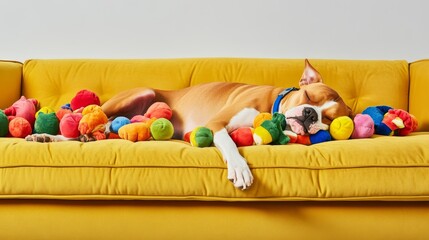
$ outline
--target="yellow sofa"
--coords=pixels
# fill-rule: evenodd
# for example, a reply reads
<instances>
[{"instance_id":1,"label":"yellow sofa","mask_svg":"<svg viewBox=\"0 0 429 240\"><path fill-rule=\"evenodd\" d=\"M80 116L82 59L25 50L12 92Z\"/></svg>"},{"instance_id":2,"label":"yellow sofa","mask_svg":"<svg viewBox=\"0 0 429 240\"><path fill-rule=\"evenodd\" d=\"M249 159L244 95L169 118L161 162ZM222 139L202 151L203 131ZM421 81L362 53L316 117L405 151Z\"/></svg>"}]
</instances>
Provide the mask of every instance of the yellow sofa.
<instances>
[{"instance_id":1,"label":"yellow sofa","mask_svg":"<svg viewBox=\"0 0 429 240\"><path fill-rule=\"evenodd\" d=\"M0 239L429 239L429 114L427 110L429 82L429 59L411 63L404 61L324 60L311 60L323 77L324 81L338 91L356 114L369 106L386 105L407 110L419 119L419 130L407 137L377 136L367 139L333 141L307 146L296 144L281 146L261 146L241 147L240 151L248 161L256 181L248 191L236 190L227 179L227 171L220 154L216 148L196 148L180 140L133 142L122 140L108 140L86 143L74 142L36 143L14 138L0 138ZM272 85L286 87L297 86L304 66L304 60L280 59L256 59L209 58L205 59L107 60L29 60L24 63L0 60L0 109L8 107L22 95L39 100L41 106L49 106L57 109L72 98L78 90L87 89L96 92L103 103L117 92L130 88L143 86L164 89L178 89L205 82L224 81Z\"/></svg>"}]
</instances>

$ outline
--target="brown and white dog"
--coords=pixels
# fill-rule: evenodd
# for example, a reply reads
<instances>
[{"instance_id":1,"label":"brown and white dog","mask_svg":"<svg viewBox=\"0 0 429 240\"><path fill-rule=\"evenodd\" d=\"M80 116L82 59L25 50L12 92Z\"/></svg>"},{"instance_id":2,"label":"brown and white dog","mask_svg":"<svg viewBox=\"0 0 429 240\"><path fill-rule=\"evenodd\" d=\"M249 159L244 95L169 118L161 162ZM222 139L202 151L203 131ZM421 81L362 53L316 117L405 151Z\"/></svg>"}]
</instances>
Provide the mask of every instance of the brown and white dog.
<instances>
[{"instance_id":1,"label":"brown and white dog","mask_svg":"<svg viewBox=\"0 0 429 240\"><path fill-rule=\"evenodd\" d=\"M102 108L107 116L125 116L130 117L144 113L153 102L165 102L171 107L174 113L171 120L174 126L175 133L174 138L182 139L183 135L199 126L206 126L214 132L214 145L220 150L227 165L228 173L228 179L232 181L237 188L244 189L250 187L253 181L253 177L246 161L240 154L228 133L240 127L252 126L255 116L261 112L269 112L273 111L285 114L287 120L287 124L294 133L301 134L314 133L321 129L327 129L332 120L340 116L351 116L351 111L337 92L322 82L322 77L306 59L304 72L299 82L300 89L290 89L285 93L283 88L271 86L264 86L222 82L215 82L198 85L180 90L168 91L143 88L128 90L118 94L103 104Z\"/></svg>"},{"instance_id":2,"label":"brown and white dog","mask_svg":"<svg viewBox=\"0 0 429 240\"><path fill-rule=\"evenodd\" d=\"M300 89L293 88L287 89L272 86L252 85L236 83L220 82L207 83L174 91L169 91L141 88L127 90L118 94L104 103L101 108L111 120L116 116L132 117L144 113L153 102L166 102L174 112L171 121L175 129L174 138L183 139L184 134L200 126L206 126L214 132L214 145L220 150L227 165L228 173L228 179L232 181L235 187L245 189L252 185L253 177L246 160L241 156L235 144L229 135L230 132L240 127L252 126L254 118L261 112L279 112L285 114L287 125L290 130L298 134L314 133L321 129L327 129L332 120L340 116L351 116L351 111L337 92L322 82L322 77L305 59L305 68L299 83ZM60 136L49 136L43 134L45 139L50 137L50 141L57 141L70 140ZM41 134L28 137L29 141L38 141Z\"/></svg>"}]
</instances>

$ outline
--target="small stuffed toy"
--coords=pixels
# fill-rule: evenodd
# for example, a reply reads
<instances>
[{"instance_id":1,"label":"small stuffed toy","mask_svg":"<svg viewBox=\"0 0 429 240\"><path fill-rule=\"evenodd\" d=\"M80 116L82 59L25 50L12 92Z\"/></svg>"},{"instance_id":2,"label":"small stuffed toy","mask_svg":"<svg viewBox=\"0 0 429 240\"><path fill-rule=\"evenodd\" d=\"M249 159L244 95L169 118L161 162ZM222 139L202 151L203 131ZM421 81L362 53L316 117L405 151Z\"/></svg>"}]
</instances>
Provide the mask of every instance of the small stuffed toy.
<instances>
[{"instance_id":1,"label":"small stuffed toy","mask_svg":"<svg viewBox=\"0 0 429 240\"><path fill-rule=\"evenodd\" d=\"M35 115L36 118L36 120L40 112L41 113L45 113L45 114L49 113L53 113L56 111L50 107L43 107L41 108L37 111Z\"/></svg>"},{"instance_id":2,"label":"small stuffed toy","mask_svg":"<svg viewBox=\"0 0 429 240\"><path fill-rule=\"evenodd\" d=\"M70 106L73 111L75 111L81 108L84 108L90 105L100 105L100 101L98 96L93 92L88 90L82 90L78 92L77 93L72 99L70 103Z\"/></svg>"},{"instance_id":3,"label":"small stuffed toy","mask_svg":"<svg viewBox=\"0 0 429 240\"><path fill-rule=\"evenodd\" d=\"M326 130L319 130L317 133L308 135L299 135L291 131L285 131L285 134L289 136L290 140L290 143L294 143L306 145L318 144L319 143L330 141L332 140L331 134Z\"/></svg>"},{"instance_id":4,"label":"small stuffed toy","mask_svg":"<svg viewBox=\"0 0 429 240\"><path fill-rule=\"evenodd\" d=\"M160 118L164 118L170 120L172 116L172 110L166 103L162 102L155 102L150 106L144 115L144 117L149 118L155 118L159 119Z\"/></svg>"},{"instance_id":5,"label":"small stuffed toy","mask_svg":"<svg viewBox=\"0 0 429 240\"><path fill-rule=\"evenodd\" d=\"M131 123L123 126L118 130L118 134L120 138L134 142L140 141L144 141L149 140L151 136L150 131L150 127L148 123L146 122L138 122L136 123Z\"/></svg>"},{"instance_id":6,"label":"small stuffed toy","mask_svg":"<svg viewBox=\"0 0 429 240\"><path fill-rule=\"evenodd\" d=\"M144 122L148 120L149 118L146 117L142 115L135 115L137 116L133 116L130 120L130 123L140 122Z\"/></svg>"},{"instance_id":7,"label":"small stuffed toy","mask_svg":"<svg viewBox=\"0 0 429 240\"><path fill-rule=\"evenodd\" d=\"M346 140L350 138L352 134L354 129L354 125L353 121L350 117L346 116L342 116L335 118L331 123L329 129L329 131L332 137L333 138L337 140Z\"/></svg>"},{"instance_id":8,"label":"small stuffed toy","mask_svg":"<svg viewBox=\"0 0 429 240\"><path fill-rule=\"evenodd\" d=\"M0 110L0 137L4 137L7 136L8 133L9 123L8 117L6 116L2 110Z\"/></svg>"},{"instance_id":9,"label":"small stuffed toy","mask_svg":"<svg viewBox=\"0 0 429 240\"><path fill-rule=\"evenodd\" d=\"M60 132L64 137L71 138L77 138L81 135L78 129L79 123L82 118L82 114L80 113L69 113L64 115L60 121L59 128L60 128Z\"/></svg>"},{"instance_id":10,"label":"small stuffed toy","mask_svg":"<svg viewBox=\"0 0 429 240\"><path fill-rule=\"evenodd\" d=\"M376 106L374 107L369 107L363 111L363 114L367 114L370 115L374 122L375 134L384 135L391 135L404 136L409 134L417 129L418 123L417 119L406 111L399 109L394 109L388 106Z\"/></svg>"},{"instance_id":11,"label":"small stuffed toy","mask_svg":"<svg viewBox=\"0 0 429 240\"><path fill-rule=\"evenodd\" d=\"M273 116L271 113L263 112L261 113L259 113L255 118L253 124L253 128L255 128L259 126L266 120L272 120Z\"/></svg>"},{"instance_id":12,"label":"small stuffed toy","mask_svg":"<svg viewBox=\"0 0 429 240\"><path fill-rule=\"evenodd\" d=\"M230 133L230 135L232 139L237 146L238 147L249 146L254 145L253 135L254 133L254 128L250 127L242 127L240 128L239 128Z\"/></svg>"},{"instance_id":13,"label":"small stuffed toy","mask_svg":"<svg viewBox=\"0 0 429 240\"><path fill-rule=\"evenodd\" d=\"M369 138L374 135L375 130L374 126L374 122L370 115L366 114L356 114L356 115L353 120L354 124L354 130L351 137L352 139L365 138Z\"/></svg>"},{"instance_id":14,"label":"small stuffed toy","mask_svg":"<svg viewBox=\"0 0 429 240\"><path fill-rule=\"evenodd\" d=\"M72 113L71 109L64 108L60 108L56 113L56 115L59 120L60 121L61 121L63 117L67 114Z\"/></svg>"},{"instance_id":15,"label":"small stuffed toy","mask_svg":"<svg viewBox=\"0 0 429 240\"><path fill-rule=\"evenodd\" d=\"M385 114L392 108L388 106L372 106L374 107L369 107L365 109L362 113L363 114L367 114L373 119L374 123L375 134L384 135L390 135L392 132L391 128L386 125L383 121Z\"/></svg>"},{"instance_id":16,"label":"small stuffed toy","mask_svg":"<svg viewBox=\"0 0 429 240\"><path fill-rule=\"evenodd\" d=\"M283 131L286 123L284 114L278 113L274 113L272 119L263 121L261 125L255 128L254 131L253 138L256 145L260 145L271 144L280 145L287 144L291 139L286 135L285 135Z\"/></svg>"},{"instance_id":17,"label":"small stuffed toy","mask_svg":"<svg viewBox=\"0 0 429 240\"><path fill-rule=\"evenodd\" d=\"M184 138L185 141L190 142L192 146L201 147L208 147L212 145L213 139L213 135L212 131L208 128L204 127L198 127L191 131L192 132L186 134Z\"/></svg>"},{"instance_id":18,"label":"small stuffed toy","mask_svg":"<svg viewBox=\"0 0 429 240\"><path fill-rule=\"evenodd\" d=\"M410 115L407 111L400 109L390 109L383 120L383 122L391 128L395 135L400 136L405 136L416 130L418 126L418 122L416 118L411 113ZM390 124L388 119L394 119L390 121L393 123L397 122L394 125Z\"/></svg>"},{"instance_id":19,"label":"small stuffed toy","mask_svg":"<svg viewBox=\"0 0 429 240\"><path fill-rule=\"evenodd\" d=\"M34 125L35 119L36 107L38 104L37 100L33 99L27 99L26 97L22 96L19 100L12 104L12 106L4 110L4 113L8 116L12 116L21 117L25 119L29 122L32 127Z\"/></svg>"},{"instance_id":20,"label":"small stuffed toy","mask_svg":"<svg viewBox=\"0 0 429 240\"><path fill-rule=\"evenodd\" d=\"M89 105L84 108L82 112L82 118L79 123L78 129L81 135L91 135L97 140L101 140L106 138L105 133L104 135L105 127L106 123L107 125L108 119L106 115L102 110L100 106L96 105Z\"/></svg>"},{"instance_id":21,"label":"small stuffed toy","mask_svg":"<svg viewBox=\"0 0 429 240\"><path fill-rule=\"evenodd\" d=\"M12 116L11 118L10 116L9 127L9 132L12 137L20 138L24 138L32 133L32 126L27 119L26 119L22 117L16 117Z\"/></svg>"},{"instance_id":22,"label":"small stuffed toy","mask_svg":"<svg viewBox=\"0 0 429 240\"><path fill-rule=\"evenodd\" d=\"M174 134L174 129L173 125L168 119L164 118L159 118L152 122L150 126L150 131L151 135L154 140L168 140L172 138Z\"/></svg>"},{"instance_id":23,"label":"small stuffed toy","mask_svg":"<svg viewBox=\"0 0 429 240\"><path fill-rule=\"evenodd\" d=\"M126 118L128 117L118 116L120 117L116 117L112 122L110 128L111 132L116 133L118 133L118 130L123 126L131 123L130 119Z\"/></svg>"},{"instance_id":24,"label":"small stuffed toy","mask_svg":"<svg viewBox=\"0 0 429 240\"><path fill-rule=\"evenodd\" d=\"M46 113L42 112L39 112L36 119L34 126L34 129L35 133L45 133L53 135L57 135L59 130L59 121L57 117L56 116L55 112Z\"/></svg>"}]
</instances>

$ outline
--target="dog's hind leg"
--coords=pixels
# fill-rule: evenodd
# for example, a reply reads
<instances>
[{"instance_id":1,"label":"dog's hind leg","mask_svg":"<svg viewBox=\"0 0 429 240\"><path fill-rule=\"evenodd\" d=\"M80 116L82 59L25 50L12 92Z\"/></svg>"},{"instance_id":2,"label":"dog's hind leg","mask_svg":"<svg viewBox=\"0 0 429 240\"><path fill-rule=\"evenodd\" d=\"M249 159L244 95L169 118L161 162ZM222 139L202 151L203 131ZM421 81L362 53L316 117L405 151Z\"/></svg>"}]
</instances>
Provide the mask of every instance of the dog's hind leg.
<instances>
[{"instance_id":1,"label":"dog's hind leg","mask_svg":"<svg viewBox=\"0 0 429 240\"><path fill-rule=\"evenodd\" d=\"M153 103L155 99L155 93L152 89L146 88L137 88L135 89L127 90L119 93L114 96L110 99L105 102L101 107L104 112L108 117L123 116L130 118L137 115L143 115L147 110Z\"/></svg>"}]
</instances>

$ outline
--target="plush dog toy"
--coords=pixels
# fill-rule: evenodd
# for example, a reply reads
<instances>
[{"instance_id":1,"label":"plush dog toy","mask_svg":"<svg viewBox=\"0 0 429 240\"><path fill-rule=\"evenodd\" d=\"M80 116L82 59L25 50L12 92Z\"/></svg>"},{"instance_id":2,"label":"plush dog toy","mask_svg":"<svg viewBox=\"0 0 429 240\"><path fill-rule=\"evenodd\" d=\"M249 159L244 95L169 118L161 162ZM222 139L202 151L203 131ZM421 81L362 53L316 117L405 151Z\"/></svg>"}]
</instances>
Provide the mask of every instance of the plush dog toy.
<instances>
[{"instance_id":1,"label":"plush dog toy","mask_svg":"<svg viewBox=\"0 0 429 240\"><path fill-rule=\"evenodd\" d=\"M57 135L59 131L59 121L54 111L46 113L42 112L39 111L34 125L34 132L37 133L42 134L40 133L45 133L53 135Z\"/></svg>"},{"instance_id":2,"label":"plush dog toy","mask_svg":"<svg viewBox=\"0 0 429 240\"><path fill-rule=\"evenodd\" d=\"M208 147L212 145L213 139L213 134L211 130L205 127L197 127L192 131L186 134L185 135L184 140L191 143L192 146L201 147Z\"/></svg>"},{"instance_id":3,"label":"plush dog toy","mask_svg":"<svg viewBox=\"0 0 429 240\"><path fill-rule=\"evenodd\" d=\"M254 129L253 138L256 145L263 145L267 144L282 145L286 144L291 140L288 136L284 134L285 125L286 123L284 114L279 113L274 113L272 119L263 121L260 126L259 126Z\"/></svg>"},{"instance_id":4,"label":"plush dog toy","mask_svg":"<svg viewBox=\"0 0 429 240\"><path fill-rule=\"evenodd\" d=\"M97 140L101 140L106 138L105 134L104 134L106 123L107 125L108 119L106 115L102 110L100 106L96 105L89 105L84 108L82 112L82 118L79 123L78 128L79 131L81 135L91 135Z\"/></svg>"},{"instance_id":5,"label":"plush dog toy","mask_svg":"<svg viewBox=\"0 0 429 240\"><path fill-rule=\"evenodd\" d=\"M230 133L230 135L235 144L239 147L255 145L253 137L254 132L254 128L250 127L242 127L240 128L239 128Z\"/></svg>"},{"instance_id":6,"label":"plush dog toy","mask_svg":"<svg viewBox=\"0 0 429 240\"><path fill-rule=\"evenodd\" d=\"M155 140L164 140L171 139L174 133L174 128L170 120L172 116L172 110L166 103L162 102L154 102L148 109L144 115L137 115L133 117L128 121L122 118L119 119L117 124L113 125L113 122L111 129L117 130L118 134L120 138L132 141L145 141L151 138Z\"/></svg>"},{"instance_id":7,"label":"plush dog toy","mask_svg":"<svg viewBox=\"0 0 429 240\"><path fill-rule=\"evenodd\" d=\"M89 90L84 89L77 92L75 96L71 99L70 106L73 111L75 111L81 108L84 108L90 105L100 105L100 101L98 96L93 92Z\"/></svg>"},{"instance_id":8,"label":"plush dog toy","mask_svg":"<svg viewBox=\"0 0 429 240\"><path fill-rule=\"evenodd\" d=\"M8 127L9 129L9 122L8 118L1 109L0 111L0 137L6 137L9 132Z\"/></svg>"},{"instance_id":9,"label":"plush dog toy","mask_svg":"<svg viewBox=\"0 0 429 240\"><path fill-rule=\"evenodd\" d=\"M34 99L28 99L24 96L23 95L20 99L15 102L9 107L4 110L4 113L8 116L12 116L21 117L25 119L29 122L32 127L36 119L35 118L36 108L38 104L38 101Z\"/></svg>"},{"instance_id":10,"label":"plush dog toy","mask_svg":"<svg viewBox=\"0 0 429 240\"><path fill-rule=\"evenodd\" d=\"M337 140L346 140L350 138L353 132L354 128L354 123L352 119L350 117L346 116L342 116L333 120L330 125L329 130L330 133L333 138Z\"/></svg>"},{"instance_id":11,"label":"plush dog toy","mask_svg":"<svg viewBox=\"0 0 429 240\"><path fill-rule=\"evenodd\" d=\"M60 130L60 133L64 136L68 138L77 138L80 136L80 132L78 128L79 127L79 123L82 118L82 114L80 113L67 113L61 118L59 126Z\"/></svg>"},{"instance_id":12,"label":"plush dog toy","mask_svg":"<svg viewBox=\"0 0 429 240\"><path fill-rule=\"evenodd\" d=\"M330 141L332 140L331 134L326 130L319 130L317 133L308 135L299 135L291 131L287 131L284 133L288 135L290 139L290 143L294 143L298 144L309 145Z\"/></svg>"},{"instance_id":13,"label":"plush dog toy","mask_svg":"<svg viewBox=\"0 0 429 240\"><path fill-rule=\"evenodd\" d=\"M411 114L404 110L398 109L394 109L389 106L373 106L365 109L362 113L370 115L374 122L375 134L384 135L392 135L403 136L407 135L416 130L418 126L418 122L416 118Z\"/></svg>"},{"instance_id":14,"label":"plush dog toy","mask_svg":"<svg viewBox=\"0 0 429 240\"><path fill-rule=\"evenodd\" d=\"M32 126L26 118L20 117L11 116L9 119L9 126L8 128L9 132L12 137L20 138L24 138L32 133Z\"/></svg>"},{"instance_id":15,"label":"plush dog toy","mask_svg":"<svg viewBox=\"0 0 429 240\"><path fill-rule=\"evenodd\" d=\"M374 122L370 115L366 114L356 114L356 115L353 120L354 124L354 129L351 138L353 139L364 138L368 138L374 135L375 130L374 126Z\"/></svg>"}]
</instances>

